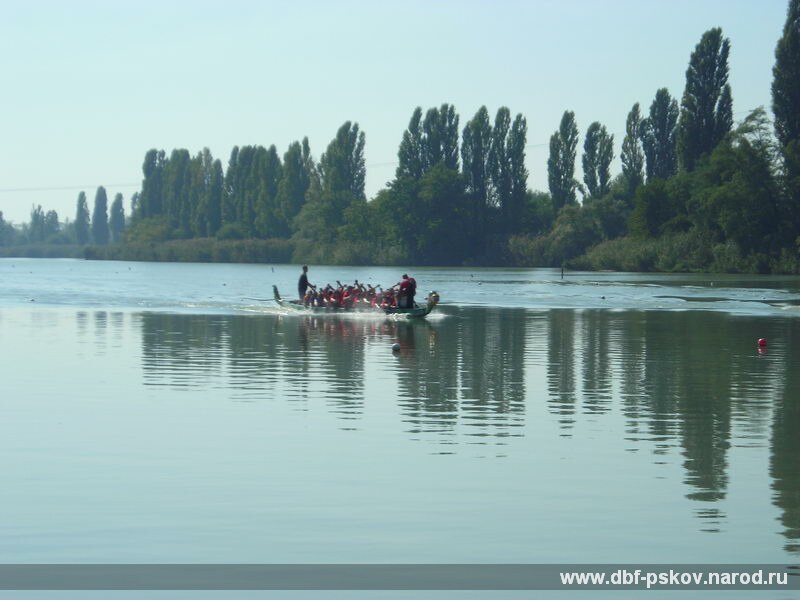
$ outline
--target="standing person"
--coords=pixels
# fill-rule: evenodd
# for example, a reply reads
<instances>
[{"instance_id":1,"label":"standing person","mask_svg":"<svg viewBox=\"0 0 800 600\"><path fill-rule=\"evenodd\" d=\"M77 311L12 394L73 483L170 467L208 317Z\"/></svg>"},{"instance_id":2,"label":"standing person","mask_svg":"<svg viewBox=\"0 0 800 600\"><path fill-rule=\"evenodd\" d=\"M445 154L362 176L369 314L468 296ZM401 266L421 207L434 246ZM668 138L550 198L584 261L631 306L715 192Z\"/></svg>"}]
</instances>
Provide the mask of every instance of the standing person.
<instances>
[{"instance_id":1,"label":"standing person","mask_svg":"<svg viewBox=\"0 0 800 600\"><path fill-rule=\"evenodd\" d=\"M308 265L303 265L302 269L302 273L299 279L298 284L298 296L301 302L302 302L305 296L307 290L310 286L307 275L308 269Z\"/></svg>"},{"instance_id":2,"label":"standing person","mask_svg":"<svg viewBox=\"0 0 800 600\"><path fill-rule=\"evenodd\" d=\"M398 308L414 308L414 298L416 290L416 282L414 278L410 277L406 274L403 274L401 282L392 287L398 287Z\"/></svg>"}]
</instances>

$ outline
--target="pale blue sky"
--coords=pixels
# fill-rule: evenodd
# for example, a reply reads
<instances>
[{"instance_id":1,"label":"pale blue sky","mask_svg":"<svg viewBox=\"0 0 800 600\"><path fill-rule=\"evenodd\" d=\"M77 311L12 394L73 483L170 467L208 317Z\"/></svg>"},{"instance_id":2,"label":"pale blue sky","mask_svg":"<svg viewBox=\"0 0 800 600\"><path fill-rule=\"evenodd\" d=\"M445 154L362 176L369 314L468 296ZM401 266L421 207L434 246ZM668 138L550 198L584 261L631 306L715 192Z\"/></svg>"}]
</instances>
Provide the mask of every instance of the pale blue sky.
<instances>
[{"instance_id":1,"label":"pale blue sky","mask_svg":"<svg viewBox=\"0 0 800 600\"><path fill-rule=\"evenodd\" d=\"M375 0L279 2L248 0L0 1L0 209L9 221L27 222L33 203L57 210L61 219L73 219L78 191L85 189L91 209L97 185L105 185L110 197L123 192L128 213L130 197L141 181L141 163L148 148L187 148L193 155L206 146L226 165L233 145L275 144L281 156L291 142L307 136L317 159L344 121L357 121L366 135L367 193L371 198L394 174L398 144L414 108L454 103L462 126L485 104L493 117L500 105L527 117L529 188L546 190L547 143L564 110L574 110L581 134L596 119L615 134L615 152L618 156L626 115L636 101L646 113L658 87L667 87L677 99L682 95L689 56L705 30L719 25L732 44L730 67L736 120L760 104L769 108L774 49L785 20L788 0L459 0L380 2Z\"/></svg>"}]
</instances>

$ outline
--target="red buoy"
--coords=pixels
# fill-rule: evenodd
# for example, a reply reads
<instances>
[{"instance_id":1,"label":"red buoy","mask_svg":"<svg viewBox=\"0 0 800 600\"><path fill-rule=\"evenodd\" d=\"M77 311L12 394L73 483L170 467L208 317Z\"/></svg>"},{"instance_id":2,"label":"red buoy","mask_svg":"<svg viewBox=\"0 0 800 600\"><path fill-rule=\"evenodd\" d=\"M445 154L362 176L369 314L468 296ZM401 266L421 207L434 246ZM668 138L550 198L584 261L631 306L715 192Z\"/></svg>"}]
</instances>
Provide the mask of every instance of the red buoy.
<instances>
[{"instance_id":1,"label":"red buoy","mask_svg":"<svg viewBox=\"0 0 800 600\"><path fill-rule=\"evenodd\" d=\"M767 342L765 338L759 338L757 343L759 348L766 348L767 346Z\"/></svg>"}]
</instances>

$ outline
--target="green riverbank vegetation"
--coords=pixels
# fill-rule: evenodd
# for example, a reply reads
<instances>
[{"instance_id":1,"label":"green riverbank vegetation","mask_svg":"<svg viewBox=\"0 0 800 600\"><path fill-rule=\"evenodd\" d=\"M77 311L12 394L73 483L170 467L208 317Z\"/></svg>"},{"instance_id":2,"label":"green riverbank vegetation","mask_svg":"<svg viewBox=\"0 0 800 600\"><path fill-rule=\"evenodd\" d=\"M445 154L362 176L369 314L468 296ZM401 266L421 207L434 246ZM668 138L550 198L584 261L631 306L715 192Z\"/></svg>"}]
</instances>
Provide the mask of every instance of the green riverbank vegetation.
<instances>
[{"instance_id":1,"label":"green riverbank vegetation","mask_svg":"<svg viewBox=\"0 0 800 600\"><path fill-rule=\"evenodd\" d=\"M29 223L17 228L0 218L0 256L81 256L94 259L247 262L309 262L324 264L543 266L593 270L800 273L800 0L789 0L786 25L776 46L770 112L760 107L734 123L728 61L731 43L717 27L704 33L690 55L683 94L678 100L667 88L657 89L651 102L631 105L622 140L615 140L603 123L592 122L581 135L575 113L566 110L549 141L548 191L530 191L526 166L527 118L501 106L492 117L485 106L464 122L451 104L415 109L399 142L396 176L372 198L365 197L365 134L356 122L345 122L317 160L306 139L292 143L281 155L274 145L233 147L225 168L207 147L193 156L187 149L150 150L144 155L142 188L130 197L130 215L124 213L122 195L117 194L109 207L106 189L97 188L91 215L85 192L79 193L74 219L61 222L57 213L35 206ZM611 165L618 151L622 172L611 174Z\"/></svg>"}]
</instances>

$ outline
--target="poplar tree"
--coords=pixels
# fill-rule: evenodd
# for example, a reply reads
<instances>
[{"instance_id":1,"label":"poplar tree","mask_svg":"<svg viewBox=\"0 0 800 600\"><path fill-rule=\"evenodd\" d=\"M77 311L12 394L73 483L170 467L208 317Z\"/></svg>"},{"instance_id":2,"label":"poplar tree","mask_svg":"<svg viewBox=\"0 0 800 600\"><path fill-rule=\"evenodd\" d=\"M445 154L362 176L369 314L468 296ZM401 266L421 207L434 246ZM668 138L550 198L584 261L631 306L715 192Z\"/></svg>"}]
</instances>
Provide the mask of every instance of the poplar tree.
<instances>
[{"instance_id":1,"label":"poplar tree","mask_svg":"<svg viewBox=\"0 0 800 600\"><path fill-rule=\"evenodd\" d=\"M117 243L121 241L123 232L125 225L125 217L123 203L123 195L119 193L116 194L110 210L109 227L112 242Z\"/></svg>"},{"instance_id":2,"label":"poplar tree","mask_svg":"<svg viewBox=\"0 0 800 600\"><path fill-rule=\"evenodd\" d=\"M661 88L657 92L649 111L649 117L642 122L641 135L642 144L646 159L646 173L648 181L655 178L662 179L667 179L677 173L676 135L679 112L677 100L673 99L666 88Z\"/></svg>"},{"instance_id":3,"label":"poplar tree","mask_svg":"<svg viewBox=\"0 0 800 600\"><path fill-rule=\"evenodd\" d=\"M95 244L100 245L107 245L109 241L108 206L107 195L104 186L97 187L94 203L91 225L92 237Z\"/></svg>"},{"instance_id":4,"label":"poplar tree","mask_svg":"<svg viewBox=\"0 0 800 600\"><path fill-rule=\"evenodd\" d=\"M559 128L550 138L550 151L548 161L548 182L555 212L567 205L575 204L577 182L574 176L575 163L578 140L578 131L573 111L565 111L562 117Z\"/></svg>"},{"instance_id":5,"label":"poplar tree","mask_svg":"<svg viewBox=\"0 0 800 600\"><path fill-rule=\"evenodd\" d=\"M359 129L359 124L348 121L341 126L336 135L320 159L320 169L324 191L336 193L341 192L347 192L356 198L365 200L365 164L364 159L365 133Z\"/></svg>"},{"instance_id":6,"label":"poplar tree","mask_svg":"<svg viewBox=\"0 0 800 600\"><path fill-rule=\"evenodd\" d=\"M709 154L731 130L733 124L731 88L728 82L728 58L730 50L730 41L722 36L722 30L716 27L704 33L691 56L689 66L686 72L686 84L681 104L681 111L678 127L678 156L681 167L688 171L692 171L701 157Z\"/></svg>"},{"instance_id":7,"label":"poplar tree","mask_svg":"<svg viewBox=\"0 0 800 600\"><path fill-rule=\"evenodd\" d=\"M800 0L790 0L782 36L778 41L775 52L776 61L773 70L772 95L775 133L783 153L786 170L793 196L800 202L800 140Z\"/></svg>"},{"instance_id":8,"label":"poplar tree","mask_svg":"<svg viewBox=\"0 0 800 600\"><path fill-rule=\"evenodd\" d=\"M461 155L469 217L467 221L474 244L482 244L486 231L486 226L490 193L490 183L491 173L489 161L489 156L492 140L492 128L487 108L483 105L465 126L462 135Z\"/></svg>"},{"instance_id":9,"label":"poplar tree","mask_svg":"<svg viewBox=\"0 0 800 600\"><path fill-rule=\"evenodd\" d=\"M416 107L412 114L409 124L406 130L403 134L401 143L398 152L398 157L399 163L396 172L398 178L405 176L418 180L422 177L423 173L422 140L422 111L421 107Z\"/></svg>"},{"instance_id":10,"label":"poplar tree","mask_svg":"<svg viewBox=\"0 0 800 600\"><path fill-rule=\"evenodd\" d=\"M582 158L582 164L584 176L584 182L589 193L592 197L597 198L604 196L609 192L610 176L610 165L613 159L613 135L609 135L606 128L598 122L593 122L588 128L584 142L584 150Z\"/></svg>"},{"instance_id":11,"label":"poplar tree","mask_svg":"<svg viewBox=\"0 0 800 600\"><path fill-rule=\"evenodd\" d=\"M305 200L305 196L310 184L310 175L308 171L300 142L293 142L284 155L282 177L279 183L276 202L279 208L281 217L279 225L280 229L277 234L281 237L288 237L291 231L293 221L302 208ZM303 141L307 143L307 139Z\"/></svg>"},{"instance_id":12,"label":"poplar tree","mask_svg":"<svg viewBox=\"0 0 800 600\"><path fill-rule=\"evenodd\" d=\"M445 103L439 108L432 108L428 110L422 125L424 135L422 147L423 166L424 172L429 172L436 164L441 164L448 169L457 171L459 167L458 161L459 153L458 143L459 131L459 117L453 105Z\"/></svg>"},{"instance_id":13,"label":"poplar tree","mask_svg":"<svg viewBox=\"0 0 800 600\"><path fill-rule=\"evenodd\" d=\"M517 114L512 124L508 139L508 155L511 185L510 195L508 205L504 205L506 225L506 231L510 234L520 231L526 198L528 173L525 163L525 148L527 144L527 121L521 114Z\"/></svg>"},{"instance_id":14,"label":"poplar tree","mask_svg":"<svg viewBox=\"0 0 800 600\"><path fill-rule=\"evenodd\" d=\"M501 209L509 200L511 188L510 171L507 148L507 139L511 123L510 112L507 107L501 107L497 112L492 134L489 156L489 163L492 186L491 204Z\"/></svg>"},{"instance_id":15,"label":"poplar tree","mask_svg":"<svg viewBox=\"0 0 800 600\"><path fill-rule=\"evenodd\" d=\"M644 152L641 143L641 131L642 121L639 103L635 103L628 115L626 121L626 133L623 140L620 158L622 165L622 173L628 185L628 189L631 194L644 182Z\"/></svg>"},{"instance_id":16,"label":"poplar tree","mask_svg":"<svg viewBox=\"0 0 800 600\"><path fill-rule=\"evenodd\" d=\"M284 228L280 225L281 217L277 200L278 190L283 168L275 146L271 145L268 150L260 147L256 157L257 180L256 184L255 213L255 231L258 236L265 238L277 237Z\"/></svg>"},{"instance_id":17,"label":"poplar tree","mask_svg":"<svg viewBox=\"0 0 800 600\"><path fill-rule=\"evenodd\" d=\"M220 159L215 159L211 166L208 184L206 222L206 235L211 236L215 235L222 226L222 213L224 182L224 175L222 165Z\"/></svg>"},{"instance_id":18,"label":"poplar tree","mask_svg":"<svg viewBox=\"0 0 800 600\"><path fill-rule=\"evenodd\" d=\"M165 151L152 149L146 153L142 168L144 178L142 184L142 189L139 198L138 208L140 217L145 218L160 216L163 214L163 181L166 158Z\"/></svg>"},{"instance_id":19,"label":"poplar tree","mask_svg":"<svg viewBox=\"0 0 800 600\"><path fill-rule=\"evenodd\" d=\"M403 135L398 152L399 165L396 171L397 177L408 176L415 180L419 180L436 165L441 164L450 170L459 170L459 117L453 105L445 103L438 108L434 107L427 110L423 120L421 107L415 108L407 128Z\"/></svg>"},{"instance_id":20,"label":"poplar tree","mask_svg":"<svg viewBox=\"0 0 800 600\"><path fill-rule=\"evenodd\" d=\"M45 238L45 215L41 205L39 205L32 208L31 213L31 217L28 229L28 241L35 244L43 242Z\"/></svg>"},{"instance_id":21,"label":"poplar tree","mask_svg":"<svg viewBox=\"0 0 800 600\"><path fill-rule=\"evenodd\" d=\"M491 204L500 209L500 232L509 233L518 229L522 214L527 190L527 170L525 166L525 152L527 125L521 114L517 115L512 124L510 110L506 107L501 107L497 113L494 126L491 130L491 143L488 155L491 195Z\"/></svg>"},{"instance_id":22,"label":"poplar tree","mask_svg":"<svg viewBox=\"0 0 800 600\"><path fill-rule=\"evenodd\" d=\"M299 244L306 244L315 259L320 260L329 252L333 250L338 228L345 224L346 216L351 209L357 210L366 207L365 186L365 169L364 156L365 136L357 124L348 121L339 128L336 135L320 158L319 164L313 176L306 196L307 200L294 222L296 231L293 237Z\"/></svg>"},{"instance_id":23,"label":"poplar tree","mask_svg":"<svg viewBox=\"0 0 800 600\"><path fill-rule=\"evenodd\" d=\"M88 244L90 239L90 217L85 192L81 191L78 196L75 221L75 226L76 240L78 244L83 245Z\"/></svg>"},{"instance_id":24,"label":"poplar tree","mask_svg":"<svg viewBox=\"0 0 800 600\"><path fill-rule=\"evenodd\" d=\"M188 149L172 149L169 160L164 163L163 174L163 214L168 217L170 226L180 230L185 236L190 234L191 224L191 187L192 183L191 168L192 160Z\"/></svg>"}]
</instances>

